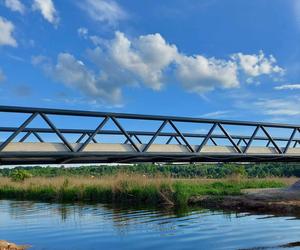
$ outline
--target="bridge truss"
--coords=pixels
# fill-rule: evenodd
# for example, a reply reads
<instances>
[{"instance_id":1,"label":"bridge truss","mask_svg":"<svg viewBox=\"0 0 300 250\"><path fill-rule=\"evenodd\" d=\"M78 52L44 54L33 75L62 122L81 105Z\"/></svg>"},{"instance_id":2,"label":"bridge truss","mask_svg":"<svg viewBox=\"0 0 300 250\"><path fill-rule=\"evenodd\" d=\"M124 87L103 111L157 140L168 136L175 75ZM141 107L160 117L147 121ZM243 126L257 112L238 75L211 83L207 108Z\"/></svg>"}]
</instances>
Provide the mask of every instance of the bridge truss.
<instances>
[{"instance_id":1,"label":"bridge truss","mask_svg":"<svg viewBox=\"0 0 300 250\"><path fill-rule=\"evenodd\" d=\"M300 161L300 125L238 121L207 119L183 117L116 113L87 111L54 109L0 106L0 164L4 165L31 164L57 164L80 163L113 163L158 162L253 162L276 161ZM139 126L137 130L130 128ZM66 122L70 117L72 121ZM93 122L88 120L93 118ZM8 127L7 123L12 123Z\"/></svg>"}]
</instances>

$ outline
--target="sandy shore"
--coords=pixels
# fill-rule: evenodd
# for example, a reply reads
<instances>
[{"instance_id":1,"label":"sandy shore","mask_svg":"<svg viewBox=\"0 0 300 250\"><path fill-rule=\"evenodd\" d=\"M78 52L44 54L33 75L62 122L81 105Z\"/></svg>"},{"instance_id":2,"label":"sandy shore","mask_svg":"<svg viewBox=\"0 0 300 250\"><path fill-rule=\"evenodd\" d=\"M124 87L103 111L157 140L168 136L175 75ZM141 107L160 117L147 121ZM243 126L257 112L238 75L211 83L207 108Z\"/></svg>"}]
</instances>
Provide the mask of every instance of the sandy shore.
<instances>
[{"instance_id":1,"label":"sandy shore","mask_svg":"<svg viewBox=\"0 0 300 250\"><path fill-rule=\"evenodd\" d=\"M296 182L295 184L290 187L286 189L255 189L253 190L249 189L243 191L244 195L234 196L226 196L220 197L212 196L192 197L189 201L189 205L197 205L208 208L213 209L219 209L243 212L249 212L269 214L280 215L285 215L300 216L300 182Z\"/></svg>"}]
</instances>

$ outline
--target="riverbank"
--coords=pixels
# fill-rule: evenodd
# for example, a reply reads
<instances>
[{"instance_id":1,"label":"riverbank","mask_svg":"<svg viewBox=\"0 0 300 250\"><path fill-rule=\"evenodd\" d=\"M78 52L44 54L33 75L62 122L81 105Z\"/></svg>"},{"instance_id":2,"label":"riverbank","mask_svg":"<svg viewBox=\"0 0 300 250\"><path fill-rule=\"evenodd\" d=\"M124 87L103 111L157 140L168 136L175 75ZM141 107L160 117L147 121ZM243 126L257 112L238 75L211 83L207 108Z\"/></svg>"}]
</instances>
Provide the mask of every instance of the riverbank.
<instances>
[{"instance_id":1,"label":"riverbank","mask_svg":"<svg viewBox=\"0 0 300 250\"><path fill-rule=\"evenodd\" d=\"M5 177L0 177L0 199L10 199L33 200L55 202L94 202L139 204L159 206L186 206L194 202L196 197L208 197L217 200L223 197L240 197L245 189L270 188L281 188L286 187L295 182L295 178L276 178L254 179L234 177L223 179L178 179L162 177L149 177L142 175L125 175L107 176L97 178L93 177L72 177L68 178L62 177L45 178L41 177L35 177L27 179L21 182L17 182Z\"/></svg>"},{"instance_id":2,"label":"riverbank","mask_svg":"<svg viewBox=\"0 0 300 250\"><path fill-rule=\"evenodd\" d=\"M286 216L288 215L300 217L300 191L299 186L296 188L290 188L259 189L244 190L242 195L234 196L230 195L221 197L205 196L200 196L192 197L189 201L189 205L195 206L199 206L211 209L219 209L231 211L242 212L251 212L256 214L260 213L264 214L268 214Z\"/></svg>"}]
</instances>

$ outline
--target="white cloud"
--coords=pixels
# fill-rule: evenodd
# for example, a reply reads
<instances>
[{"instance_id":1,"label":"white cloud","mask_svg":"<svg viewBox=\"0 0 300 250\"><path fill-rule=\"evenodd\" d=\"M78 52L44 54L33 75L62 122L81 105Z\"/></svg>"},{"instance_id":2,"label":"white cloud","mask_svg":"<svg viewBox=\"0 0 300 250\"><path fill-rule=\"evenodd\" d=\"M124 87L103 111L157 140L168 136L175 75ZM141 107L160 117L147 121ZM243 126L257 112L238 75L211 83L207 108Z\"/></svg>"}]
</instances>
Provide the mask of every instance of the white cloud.
<instances>
[{"instance_id":1,"label":"white cloud","mask_svg":"<svg viewBox=\"0 0 300 250\"><path fill-rule=\"evenodd\" d=\"M136 39L129 40L122 32L116 32L115 38L106 45L105 49L99 47L94 50L89 51L90 58L103 70L106 77L110 77L114 78L118 75L118 81L129 84L137 84L141 83L155 90L159 90L165 85L166 79L166 71L173 71L179 80L186 89L191 92L195 92L200 94L206 91L214 89L215 87L228 88L237 87L239 84L237 77L237 71L235 63L231 61L219 60L212 58L208 59L200 55L193 57L189 57L180 53L175 45L168 44L160 34L153 34L141 36Z\"/></svg>"},{"instance_id":2,"label":"white cloud","mask_svg":"<svg viewBox=\"0 0 300 250\"><path fill-rule=\"evenodd\" d=\"M144 86L158 91L164 88L169 79L176 80L181 84L186 91L199 94L216 89L227 89L236 88L240 86L239 76L240 70L235 59L226 59L208 58L202 55L189 56L179 52L177 48L174 44L170 44L159 34L150 34L131 39L127 38L124 33L116 32L115 37L111 40L107 40L97 37L97 41L93 41L98 45L96 48L87 50L87 58L91 64L88 67L73 56L65 53L59 54L55 67L44 57L34 57L31 63L52 69L51 74L55 79L68 85L78 88L87 95L94 98L100 97L109 102L118 103L122 98L122 88L125 86ZM85 39L92 40L86 28L80 28L77 33ZM274 60L272 66L276 67ZM244 75L248 76L246 71Z\"/></svg>"},{"instance_id":3,"label":"white cloud","mask_svg":"<svg viewBox=\"0 0 300 250\"><path fill-rule=\"evenodd\" d=\"M94 45L97 46L107 46L107 40L104 39L100 37L95 35L91 35L90 37L89 35L89 38Z\"/></svg>"},{"instance_id":4,"label":"white cloud","mask_svg":"<svg viewBox=\"0 0 300 250\"><path fill-rule=\"evenodd\" d=\"M172 62L177 55L177 48L173 45L167 44L160 34L146 35L148 36L141 36L136 40L132 42L121 32L116 32L116 36L111 45L109 53L113 60L122 68L135 75L142 80L143 83L153 89L158 90L162 87L162 80L163 70L172 63Z\"/></svg>"},{"instance_id":5,"label":"white cloud","mask_svg":"<svg viewBox=\"0 0 300 250\"><path fill-rule=\"evenodd\" d=\"M84 27L79 27L81 28L78 28L77 32L80 38L81 37L85 39L87 39L88 35L88 29Z\"/></svg>"},{"instance_id":6,"label":"white cloud","mask_svg":"<svg viewBox=\"0 0 300 250\"><path fill-rule=\"evenodd\" d=\"M0 83L4 81L5 81L6 77L4 73L0 67Z\"/></svg>"},{"instance_id":7,"label":"white cloud","mask_svg":"<svg viewBox=\"0 0 300 250\"><path fill-rule=\"evenodd\" d=\"M5 6L13 11L18 12L22 14L26 13L25 12L25 6L18 0L5 0L4 2Z\"/></svg>"},{"instance_id":8,"label":"white cloud","mask_svg":"<svg viewBox=\"0 0 300 250\"><path fill-rule=\"evenodd\" d=\"M264 114L274 116L291 116L300 115L300 108L299 110L300 103L300 99L297 97L289 97L289 99L262 99L256 102L255 104Z\"/></svg>"},{"instance_id":9,"label":"white cloud","mask_svg":"<svg viewBox=\"0 0 300 250\"><path fill-rule=\"evenodd\" d=\"M34 0L33 5L33 9L41 12L42 16L49 22L56 25L58 24L59 20L58 14L52 1L53 0Z\"/></svg>"},{"instance_id":10,"label":"white cloud","mask_svg":"<svg viewBox=\"0 0 300 250\"><path fill-rule=\"evenodd\" d=\"M13 32L15 27L14 27L13 23L5 19L0 16L0 46L3 45L11 46L16 47L17 47L17 43L14 37L13 36Z\"/></svg>"},{"instance_id":11,"label":"white cloud","mask_svg":"<svg viewBox=\"0 0 300 250\"><path fill-rule=\"evenodd\" d=\"M190 92L194 92L200 94L212 90L217 87L222 88L235 88L239 86L239 81L237 77L237 67L235 63L231 61L220 60L213 58L207 58L200 55L188 57L189 56L180 55L177 61L178 67L176 71L177 76L183 86Z\"/></svg>"},{"instance_id":12,"label":"white cloud","mask_svg":"<svg viewBox=\"0 0 300 250\"><path fill-rule=\"evenodd\" d=\"M202 55L189 56L178 52L177 46L167 43L160 34L153 34L137 37L139 38L129 40L122 32L116 32L116 37L108 44L108 53L104 56L109 58L114 61L116 65L128 71L135 76L137 81L141 81L147 86L157 90L161 89L165 83L165 72L171 68L173 72L183 87L188 91L200 94L218 88L222 88L226 89L239 87L240 83L238 77L239 69L237 59L227 60L212 58L208 58ZM251 56L258 58L257 64L260 72L254 75L253 72L243 72L247 76L257 77L263 74L267 74L271 76L275 73L282 73L283 69L276 65L276 59L271 55L268 60L261 51L260 54ZM269 64L272 68L268 70L265 64ZM244 56L240 52L239 56Z\"/></svg>"},{"instance_id":13,"label":"white cloud","mask_svg":"<svg viewBox=\"0 0 300 250\"><path fill-rule=\"evenodd\" d=\"M127 14L115 1L111 0L83 0L85 1L81 1L79 5L81 9L83 9L89 16L91 18L96 21L103 22L104 22L110 25L116 25L119 21L127 18Z\"/></svg>"},{"instance_id":14,"label":"white cloud","mask_svg":"<svg viewBox=\"0 0 300 250\"><path fill-rule=\"evenodd\" d=\"M247 76L252 77L257 77L263 75L267 75L276 74L283 75L285 70L277 65L276 66L276 61L275 56L271 55L267 58L261 50L259 54L255 54L249 55L250 54L237 53L233 55L232 56L233 60L235 60L238 64L240 68L244 71Z\"/></svg>"},{"instance_id":15,"label":"white cloud","mask_svg":"<svg viewBox=\"0 0 300 250\"><path fill-rule=\"evenodd\" d=\"M229 114L232 113L231 111L227 110L220 110L218 111L212 112L201 115L200 117L207 118L223 118L228 117Z\"/></svg>"},{"instance_id":16,"label":"white cloud","mask_svg":"<svg viewBox=\"0 0 300 250\"><path fill-rule=\"evenodd\" d=\"M88 29L84 27L79 27L77 31L79 37L84 39L89 40L96 46L106 46L108 45L108 41L98 36L94 35L89 35L89 31Z\"/></svg>"},{"instance_id":17,"label":"white cloud","mask_svg":"<svg viewBox=\"0 0 300 250\"><path fill-rule=\"evenodd\" d=\"M274 87L275 90L289 90L300 89L300 84L287 84L283 85Z\"/></svg>"},{"instance_id":18,"label":"white cloud","mask_svg":"<svg viewBox=\"0 0 300 250\"><path fill-rule=\"evenodd\" d=\"M121 90L117 87L101 78L101 76L92 71L88 69L82 61L76 59L73 55L66 53L60 53L57 58L57 63L54 65L50 64L46 58L39 56L33 58L33 64L39 65L40 64L46 72L48 74L57 81L61 82L70 87L79 89L83 93L88 96L92 97L100 103L108 102L118 104L121 100Z\"/></svg>"}]
</instances>

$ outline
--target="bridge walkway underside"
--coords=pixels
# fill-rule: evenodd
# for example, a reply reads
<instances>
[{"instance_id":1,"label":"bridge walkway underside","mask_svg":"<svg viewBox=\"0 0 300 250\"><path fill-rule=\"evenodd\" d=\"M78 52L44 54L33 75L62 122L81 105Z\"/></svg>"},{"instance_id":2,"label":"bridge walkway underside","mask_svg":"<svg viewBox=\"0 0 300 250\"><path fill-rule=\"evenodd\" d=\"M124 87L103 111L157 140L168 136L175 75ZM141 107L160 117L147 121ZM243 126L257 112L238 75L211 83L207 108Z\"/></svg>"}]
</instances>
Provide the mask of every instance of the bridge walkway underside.
<instances>
[{"instance_id":1,"label":"bridge walkway underside","mask_svg":"<svg viewBox=\"0 0 300 250\"><path fill-rule=\"evenodd\" d=\"M185 145L167 144L153 144L148 148L147 152L142 152L143 148L148 144L143 144L137 145L141 152L137 153L131 144L103 143L98 143L88 144L82 152L70 152L68 148L62 143L48 143L34 142L28 143L20 142L18 143L10 143L0 154L1 164L52 164L75 163L104 163L115 162L123 163L146 162L240 162L287 161L300 161L300 148L289 148L285 154L278 154L275 147L262 147L258 146L249 148L246 154L237 153L233 146L203 146L201 153L191 153ZM72 147L76 150L82 146L82 143L71 143ZM198 145L191 145L195 152ZM245 146L240 146L241 150L245 150ZM285 149L281 148L282 152Z\"/></svg>"}]
</instances>

